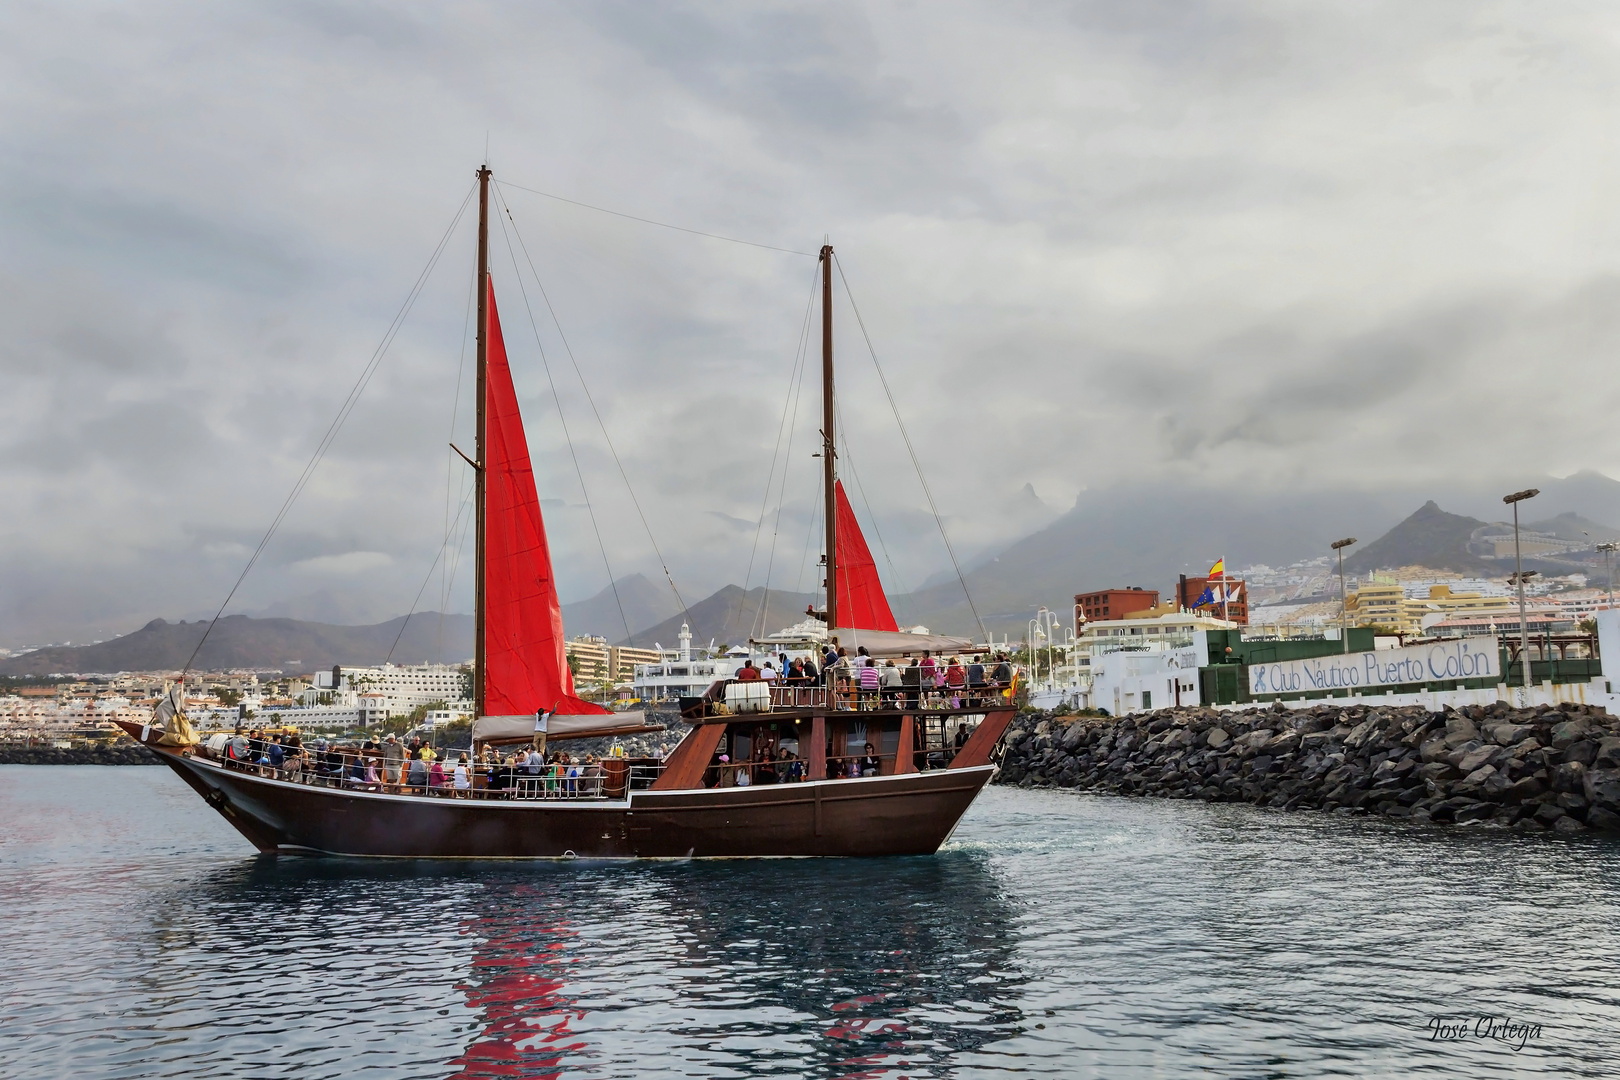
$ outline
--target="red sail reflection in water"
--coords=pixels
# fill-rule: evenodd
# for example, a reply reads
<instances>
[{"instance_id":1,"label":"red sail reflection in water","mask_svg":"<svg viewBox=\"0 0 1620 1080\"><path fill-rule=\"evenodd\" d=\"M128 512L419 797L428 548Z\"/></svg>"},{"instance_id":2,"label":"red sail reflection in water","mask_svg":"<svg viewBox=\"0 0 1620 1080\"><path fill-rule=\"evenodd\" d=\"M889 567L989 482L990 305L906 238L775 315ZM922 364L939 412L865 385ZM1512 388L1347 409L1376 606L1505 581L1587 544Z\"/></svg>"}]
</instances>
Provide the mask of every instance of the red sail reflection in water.
<instances>
[{"instance_id":1,"label":"red sail reflection in water","mask_svg":"<svg viewBox=\"0 0 1620 1080\"><path fill-rule=\"evenodd\" d=\"M451 1063L454 1078L508 1077L556 1077L562 1075L564 1059L588 1047L569 1026L586 1015L564 994L566 954L574 932L564 925L514 927L481 923L465 925L464 932L481 934L485 940L473 954L473 979L459 986L471 1007L483 1015L485 1027Z\"/></svg>"}]
</instances>

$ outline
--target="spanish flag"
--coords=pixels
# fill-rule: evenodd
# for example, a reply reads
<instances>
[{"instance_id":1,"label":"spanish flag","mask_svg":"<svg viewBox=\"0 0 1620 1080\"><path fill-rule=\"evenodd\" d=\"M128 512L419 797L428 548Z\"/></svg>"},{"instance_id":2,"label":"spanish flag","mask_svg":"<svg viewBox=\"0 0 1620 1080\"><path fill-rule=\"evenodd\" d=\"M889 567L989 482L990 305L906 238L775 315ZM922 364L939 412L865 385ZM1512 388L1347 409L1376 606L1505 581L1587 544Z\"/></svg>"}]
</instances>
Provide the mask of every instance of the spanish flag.
<instances>
[{"instance_id":1,"label":"spanish flag","mask_svg":"<svg viewBox=\"0 0 1620 1080\"><path fill-rule=\"evenodd\" d=\"M1213 578L1224 576L1224 557L1214 564L1209 572L1208 577Z\"/></svg>"}]
</instances>

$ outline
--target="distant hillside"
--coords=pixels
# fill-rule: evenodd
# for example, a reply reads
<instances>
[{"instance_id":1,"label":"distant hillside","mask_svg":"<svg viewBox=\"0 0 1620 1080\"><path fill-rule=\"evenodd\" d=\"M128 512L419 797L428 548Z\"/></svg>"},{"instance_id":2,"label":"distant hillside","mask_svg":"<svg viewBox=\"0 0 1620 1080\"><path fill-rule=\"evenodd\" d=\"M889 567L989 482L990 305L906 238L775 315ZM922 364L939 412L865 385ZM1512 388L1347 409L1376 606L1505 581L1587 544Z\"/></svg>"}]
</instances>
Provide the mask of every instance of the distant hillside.
<instances>
[{"instance_id":1,"label":"distant hillside","mask_svg":"<svg viewBox=\"0 0 1620 1080\"><path fill-rule=\"evenodd\" d=\"M667 582L661 585L638 573L621 578L589 599L563 605L562 612L566 634L571 637L587 634L602 636L613 642L625 639L627 621L632 644L650 647L652 639L645 636L644 629L655 625L678 613L679 607Z\"/></svg>"},{"instance_id":2,"label":"distant hillside","mask_svg":"<svg viewBox=\"0 0 1620 1080\"><path fill-rule=\"evenodd\" d=\"M736 585L728 585L709 597L691 606L689 612L676 615L635 635L637 645L650 648L655 642L666 648L675 648L682 620L688 620L695 645L706 646L712 638L718 644L739 644L747 640L751 633L773 633L802 619L804 610L814 599L811 595L772 590L763 618L759 617L762 603L766 603L765 591L761 586L747 591Z\"/></svg>"},{"instance_id":3,"label":"distant hillside","mask_svg":"<svg viewBox=\"0 0 1620 1080\"><path fill-rule=\"evenodd\" d=\"M1573 512L1564 512L1553 518L1527 524L1521 527L1527 530L1549 534L1563 540L1589 543L1594 546L1598 543L1616 540L1620 540L1620 531L1598 523Z\"/></svg>"},{"instance_id":4,"label":"distant hillside","mask_svg":"<svg viewBox=\"0 0 1620 1080\"><path fill-rule=\"evenodd\" d=\"M1468 545L1473 532L1488 523L1474 518L1448 513L1431 500L1379 538L1354 551L1345 561L1346 572L1354 573L1408 566L1418 566L1467 574L1497 576L1512 570L1498 562L1481 558L1469 552Z\"/></svg>"},{"instance_id":5,"label":"distant hillside","mask_svg":"<svg viewBox=\"0 0 1620 1080\"><path fill-rule=\"evenodd\" d=\"M381 664L393 647L393 663L458 662L471 657L473 624L471 616L418 612L400 634L403 617L368 626L343 626L286 619L256 619L241 615L222 618L199 654L195 667L207 670L234 668L275 668L306 673L338 664L361 666ZM206 630L206 621L170 623L157 618L131 634L90 646L48 648L0 661L0 675L179 670L183 667Z\"/></svg>"},{"instance_id":6,"label":"distant hillside","mask_svg":"<svg viewBox=\"0 0 1620 1080\"><path fill-rule=\"evenodd\" d=\"M1398 519L1402 508L1383 494L1336 494L1277 500L1235 485L1225 489L1115 489L1083 492L1073 509L1047 526L1007 547L965 573L977 612L991 632L1019 637L1041 604L1066 613L1076 592L1136 585L1168 594L1178 574L1203 575L1215 559L1225 557L1235 566L1262 562L1280 566L1325 551L1330 541L1371 523L1382 529ZM979 634L960 584L952 576L948 581L890 599L899 622L924 624L939 633Z\"/></svg>"}]
</instances>

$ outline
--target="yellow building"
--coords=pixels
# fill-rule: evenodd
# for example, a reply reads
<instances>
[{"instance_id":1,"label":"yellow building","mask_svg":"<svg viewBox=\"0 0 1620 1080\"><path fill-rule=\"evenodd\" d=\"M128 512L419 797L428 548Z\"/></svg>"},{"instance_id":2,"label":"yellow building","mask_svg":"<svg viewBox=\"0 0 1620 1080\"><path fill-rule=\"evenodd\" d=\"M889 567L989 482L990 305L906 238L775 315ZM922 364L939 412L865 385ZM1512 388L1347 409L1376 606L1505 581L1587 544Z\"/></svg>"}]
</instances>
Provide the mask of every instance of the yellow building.
<instances>
[{"instance_id":1,"label":"yellow building","mask_svg":"<svg viewBox=\"0 0 1620 1080\"><path fill-rule=\"evenodd\" d=\"M664 654L657 650L619 646L615 646L610 651L610 665L612 678L616 683L634 680L636 664L662 664L665 660Z\"/></svg>"},{"instance_id":2,"label":"yellow building","mask_svg":"<svg viewBox=\"0 0 1620 1080\"><path fill-rule=\"evenodd\" d=\"M611 669L611 650L604 637L583 635L566 641L565 652L576 679L600 684L608 680Z\"/></svg>"},{"instance_id":3,"label":"yellow building","mask_svg":"<svg viewBox=\"0 0 1620 1080\"><path fill-rule=\"evenodd\" d=\"M1346 596L1346 616L1351 625L1388 627L1399 633L1416 633L1418 621L1410 615L1403 587L1399 584L1369 583Z\"/></svg>"},{"instance_id":4,"label":"yellow building","mask_svg":"<svg viewBox=\"0 0 1620 1080\"><path fill-rule=\"evenodd\" d=\"M1447 584L1431 585L1428 599L1410 602L1419 609L1416 613L1419 623L1431 623L1454 617L1507 614L1516 615L1517 608L1515 598L1508 596L1486 596L1477 592L1465 592L1453 593Z\"/></svg>"},{"instance_id":5,"label":"yellow building","mask_svg":"<svg viewBox=\"0 0 1620 1080\"><path fill-rule=\"evenodd\" d=\"M1431 584L1427 598L1408 598L1398 583L1372 582L1349 594L1346 603L1347 619L1355 626L1380 626L1392 629L1401 634L1416 635L1423 631L1424 625L1455 617L1504 614L1516 611L1515 601L1509 596L1486 596L1478 592L1454 592L1445 584Z\"/></svg>"},{"instance_id":6,"label":"yellow building","mask_svg":"<svg viewBox=\"0 0 1620 1080\"><path fill-rule=\"evenodd\" d=\"M663 662L663 656L657 650L608 645L606 639L598 636L583 635L566 641L566 655L570 658L576 679L596 683L617 683L633 679L635 664L655 664Z\"/></svg>"}]
</instances>

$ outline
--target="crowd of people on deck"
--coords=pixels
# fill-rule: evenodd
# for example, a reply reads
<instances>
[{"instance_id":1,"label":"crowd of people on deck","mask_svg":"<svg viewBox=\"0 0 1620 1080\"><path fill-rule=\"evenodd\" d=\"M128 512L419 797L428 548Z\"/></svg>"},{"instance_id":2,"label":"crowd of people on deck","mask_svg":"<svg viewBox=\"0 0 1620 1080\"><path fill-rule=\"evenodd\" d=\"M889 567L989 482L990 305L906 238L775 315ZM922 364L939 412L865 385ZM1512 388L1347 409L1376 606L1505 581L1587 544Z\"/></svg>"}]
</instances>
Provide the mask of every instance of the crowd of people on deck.
<instances>
[{"instance_id":1,"label":"crowd of people on deck","mask_svg":"<svg viewBox=\"0 0 1620 1080\"><path fill-rule=\"evenodd\" d=\"M600 797L608 793L606 762L591 753L578 759L560 750L547 755L535 747L524 747L503 755L487 744L480 754L456 749L442 755L416 735L408 743L391 733L379 741L369 738L359 745L343 745L318 736L306 746L298 733L255 730L233 734L220 753L224 765L271 778L367 791L459 798L470 798L475 791L483 798L559 798Z\"/></svg>"},{"instance_id":2,"label":"crowd of people on deck","mask_svg":"<svg viewBox=\"0 0 1620 1080\"><path fill-rule=\"evenodd\" d=\"M740 787L763 784L795 783L809 779L809 763L787 747L779 747L773 752L771 744L760 732L750 755L734 760L729 754L717 751L705 776L704 787ZM869 740L858 755L835 756L831 741L826 748L826 779L851 779L881 775L884 770L883 757ZM916 729L918 742L913 749L915 767L922 771L946 767L967 742L977 725L963 721L957 723L954 735L945 745L931 748L922 745L920 729Z\"/></svg>"},{"instance_id":3,"label":"crowd of people on deck","mask_svg":"<svg viewBox=\"0 0 1620 1080\"><path fill-rule=\"evenodd\" d=\"M918 657L908 653L898 659L881 660L870 655L867 646L858 646L854 656L833 636L822 655L819 667L813 657L790 658L784 653L756 668L751 658L733 674L736 682L764 682L785 687L809 688L823 686L833 689L836 707L848 710L911 708L955 709L990 704L992 698L1012 685L1014 673L1010 658L1002 652L985 659L971 657L965 664L960 656L936 657L926 650Z\"/></svg>"}]
</instances>

